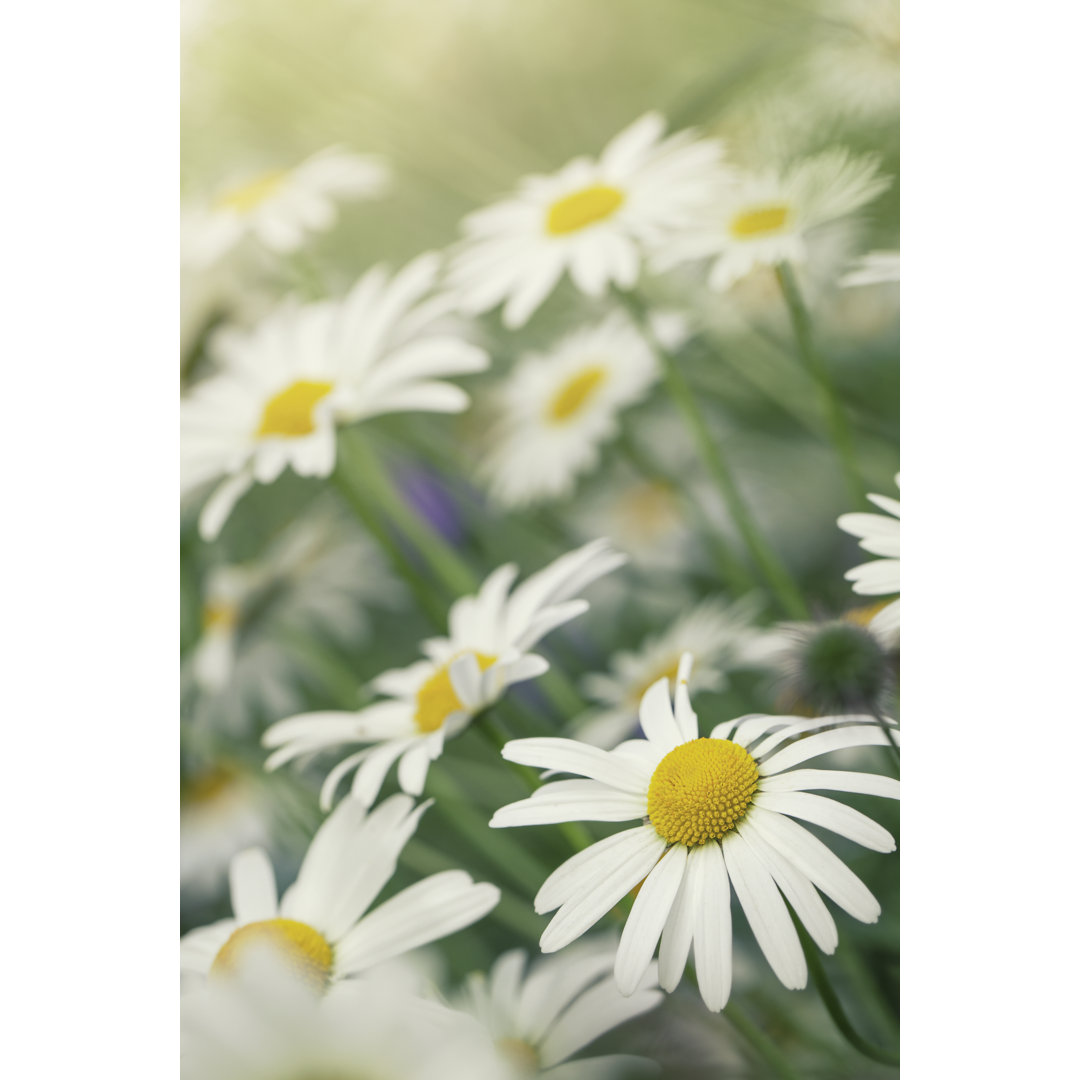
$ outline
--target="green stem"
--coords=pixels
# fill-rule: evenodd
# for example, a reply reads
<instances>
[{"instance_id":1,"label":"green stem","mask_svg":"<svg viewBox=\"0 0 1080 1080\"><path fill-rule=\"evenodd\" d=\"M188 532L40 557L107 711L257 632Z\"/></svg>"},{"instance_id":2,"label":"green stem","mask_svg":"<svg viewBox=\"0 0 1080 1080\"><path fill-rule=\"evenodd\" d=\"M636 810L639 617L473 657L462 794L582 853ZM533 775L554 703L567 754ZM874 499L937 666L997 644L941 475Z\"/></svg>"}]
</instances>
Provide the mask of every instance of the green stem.
<instances>
[{"instance_id":1,"label":"green stem","mask_svg":"<svg viewBox=\"0 0 1080 1080\"><path fill-rule=\"evenodd\" d=\"M819 386L823 401L826 419L832 441L840 459L850 496L856 505L861 504L866 491L859 469L851 430L831 376L827 362L814 343L810 316L791 266L785 261L776 266L776 276L789 312L800 358Z\"/></svg>"},{"instance_id":2,"label":"green stem","mask_svg":"<svg viewBox=\"0 0 1080 1080\"><path fill-rule=\"evenodd\" d=\"M799 919L793 914L793 920L806 956L810 977L836 1027L851 1046L868 1058L885 1065L898 1066L900 1058L897 1052L880 1048L870 1042L857 1031L846 1014L838 995L829 978L817 948Z\"/></svg>"},{"instance_id":3,"label":"green stem","mask_svg":"<svg viewBox=\"0 0 1080 1080\"><path fill-rule=\"evenodd\" d=\"M445 611L416 569L406 556L382 521L377 511L347 475L341 456L331 479L340 493L371 535L381 546L400 576L411 590L418 604L436 628L442 628L445 624Z\"/></svg>"},{"instance_id":4,"label":"green stem","mask_svg":"<svg viewBox=\"0 0 1080 1080\"><path fill-rule=\"evenodd\" d=\"M718 445L711 436L703 413L675 358L657 342L649 327L645 310L640 300L631 294L623 293L623 298L642 331L648 338L661 361L669 393L690 427L704 463L721 493L730 514L744 541L787 613L796 620L809 618L809 610L796 583L768 544L755 522L736 484L732 473Z\"/></svg>"},{"instance_id":5,"label":"green stem","mask_svg":"<svg viewBox=\"0 0 1080 1080\"><path fill-rule=\"evenodd\" d=\"M738 1006L730 1002L725 1007L722 1014L770 1067L775 1074L783 1080L800 1080L799 1075L764 1032L762 1032Z\"/></svg>"}]
</instances>

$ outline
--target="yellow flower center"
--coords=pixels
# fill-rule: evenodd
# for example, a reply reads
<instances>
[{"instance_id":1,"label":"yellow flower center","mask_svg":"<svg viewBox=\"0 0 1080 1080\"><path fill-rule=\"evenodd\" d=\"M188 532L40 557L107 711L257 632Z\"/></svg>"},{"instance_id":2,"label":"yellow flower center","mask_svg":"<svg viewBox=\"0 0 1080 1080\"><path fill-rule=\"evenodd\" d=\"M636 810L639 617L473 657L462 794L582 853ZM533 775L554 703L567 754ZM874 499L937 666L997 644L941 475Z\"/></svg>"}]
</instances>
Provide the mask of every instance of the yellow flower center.
<instances>
[{"instance_id":1,"label":"yellow flower center","mask_svg":"<svg viewBox=\"0 0 1080 1080\"><path fill-rule=\"evenodd\" d=\"M595 393L608 380L608 369L598 364L594 364L580 371L564 383L550 400L547 409L547 418L554 423L566 423L584 408Z\"/></svg>"},{"instance_id":2,"label":"yellow flower center","mask_svg":"<svg viewBox=\"0 0 1080 1080\"><path fill-rule=\"evenodd\" d=\"M260 424L256 433L257 437L277 437L292 438L310 435L315 429L313 413L314 406L333 390L333 383L325 381L315 381L300 379L272 397L265 406Z\"/></svg>"},{"instance_id":3,"label":"yellow flower center","mask_svg":"<svg viewBox=\"0 0 1080 1080\"><path fill-rule=\"evenodd\" d=\"M427 734L440 729L446 719L451 713L464 710L466 706L462 703L450 681L449 662L438 668L425 682L416 693L416 710L414 716L415 727L421 732ZM479 653L475 653L481 672L485 670L495 662L496 656Z\"/></svg>"},{"instance_id":4,"label":"yellow flower center","mask_svg":"<svg viewBox=\"0 0 1080 1080\"><path fill-rule=\"evenodd\" d=\"M333 961L333 948L320 933L307 924L290 919L275 918L243 925L234 932L218 952L210 968L210 977L226 977L234 973L241 961L255 949L273 949L284 959L293 973L316 989L325 990L329 984Z\"/></svg>"},{"instance_id":5,"label":"yellow flower center","mask_svg":"<svg viewBox=\"0 0 1080 1080\"><path fill-rule=\"evenodd\" d=\"M538 1051L534 1046L522 1039L514 1037L508 1037L498 1041L497 1046L504 1057L511 1065L527 1074L538 1072L540 1061Z\"/></svg>"},{"instance_id":6,"label":"yellow flower center","mask_svg":"<svg viewBox=\"0 0 1080 1080\"><path fill-rule=\"evenodd\" d=\"M236 627L239 621L239 609L234 605L222 602L209 602L204 605L202 612L202 625L204 631L215 630L227 631Z\"/></svg>"},{"instance_id":7,"label":"yellow flower center","mask_svg":"<svg viewBox=\"0 0 1080 1080\"><path fill-rule=\"evenodd\" d=\"M181 796L183 804L204 804L210 802L234 787L235 775L232 771L223 767L214 767L189 778L184 779L181 786Z\"/></svg>"},{"instance_id":8,"label":"yellow flower center","mask_svg":"<svg viewBox=\"0 0 1080 1080\"><path fill-rule=\"evenodd\" d=\"M217 206L222 209L229 209L241 214L249 214L278 191L288 174L286 170L274 170L261 175L246 183L223 193L217 200Z\"/></svg>"},{"instance_id":9,"label":"yellow flower center","mask_svg":"<svg viewBox=\"0 0 1080 1080\"><path fill-rule=\"evenodd\" d=\"M757 788L758 772L755 761L744 748L728 740L700 738L676 747L664 757L654 772L648 788L647 804L649 819L659 835L669 843L696 846L718 838L732 829L745 814Z\"/></svg>"},{"instance_id":10,"label":"yellow flower center","mask_svg":"<svg viewBox=\"0 0 1080 1080\"><path fill-rule=\"evenodd\" d=\"M882 611L888 605L893 602L891 598L887 598L881 601L868 605L853 608L844 613L842 617L845 621L860 627L867 628L874 617Z\"/></svg>"},{"instance_id":11,"label":"yellow flower center","mask_svg":"<svg viewBox=\"0 0 1080 1080\"><path fill-rule=\"evenodd\" d=\"M678 656L669 664L660 670L656 671L638 684L631 693L635 702L639 701L647 690L661 678L668 678L673 686L677 677L679 664Z\"/></svg>"},{"instance_id":12,"label":"yellow flower center","mask_svg":"<svg viewBox=\"0 0 1080 1080\"><path fill-rule=\"evenodd\" d=\"M596 184L558 200L549 209L547 219L547 232L552 235L565 235L588 227L606 219L616 212L625 200L624 192L604 184Z\"/></svg>"},{"instance_id":13,"label":"yellow flower center","mask_svg":"<svg viewBox=\"0 0 1080 1080\"><path fill-rule=\"evenodd\" d=\"M730 230L733 235L739 238L750 238L779 231L786 225L790 212L789 207L782 205L760 207L738 213L731 221Z\"/></svg>"}]
</instances>

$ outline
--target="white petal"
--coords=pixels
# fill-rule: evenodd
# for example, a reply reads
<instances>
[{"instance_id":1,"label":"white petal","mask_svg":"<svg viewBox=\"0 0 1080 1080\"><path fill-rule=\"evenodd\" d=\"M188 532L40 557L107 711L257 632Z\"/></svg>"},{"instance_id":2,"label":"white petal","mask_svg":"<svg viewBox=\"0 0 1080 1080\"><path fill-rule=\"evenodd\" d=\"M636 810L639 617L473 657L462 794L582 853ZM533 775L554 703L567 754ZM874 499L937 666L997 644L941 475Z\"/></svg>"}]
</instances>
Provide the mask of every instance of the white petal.
<instances>
[{"instance_id":1,"label":"white petal","mask_svg":"<svg viewBox=\"0 0 1080 1080\"><path fill-rule=\"evenodd\" d=\"M869 773L835 770L800 769L762 778L759 789L764 792L818 790L833 790L900 799L900 782L895 778Z\"/></svg>"},{"instance_id":2,"label":"white petal","mask_svg":"<svg viewBox=\"0 0 1080 1080\"><path fill-rule=\"evenodd\" d=\"M879 727L862 724L828 731L800 740L778 752L766 761L758 764L760 775L771 775L810 759L833 751L861 746L889 745L889 739Z\"/></svg>"},{"instance_id":3,"label":"white petal","mask_svg":"<svg viewBox=\"0 0 1080 1080\"><path fill-rule=\"evenodd\" d=\"M759 792L754 802L760 807L816 824L872 850L887 852L895 850L895 840L887 830L859 811L829 798L802 792Z\"/></svg>"},{"instance_id":4,"label":"white petal","mask_svg":"<svg viewBox=\"0 0 1080 1080\"><path fill-rule=\"evenodd\" d=\"M617 833L593 844L564 862L545 880L535 899L535 909L540 915L561 906L576 894L584 891L596 880L604 876L645 845L652 844L657 835L652 825L647 825Z\"/></svg>"},{"instance_id":5,"label":"white petal","mask_svg":"<svg viewBox=\"0 0 1080 1080\"><path fill-rule=\"evenodd\" d=\"M721 845L711 842L694 849L690 854L687 875L694 918L693 934L695 963L699 990L708 1009L717 1012L727 1004L731 989L733 966L733 957L729 878Z\"/></svg>"},{"instance_id":6,"label":"white petal","mask_svg":"<svg viewBox=\"0 0 1080 1080\"><path fill-rule=\"evenodd\" d=\"M625 758L589 745L564 738L540 737L508 741L503 747L502 756L517 763L555 771L573 773L587 777L629 793L639 794L647 791L651 775L638 761Z\"/></svg>"},{"instance_id":7,"label":"white petal","mask_svg":"<svg viewBox=\"0 0 1080 1080\"><path fill-rule=\"evenodd\" d=\"M647 738L666 753L684 741L680 729L675 720L667 677L662 677L650 686L642 697L639 712L641 726Z\"/></svg>"},{"instance_id":8,"label":"white petal","mask_svg":"<svg viewBox=\"0 0 1080 1080\"><path fill-rule=\"evenodd\" d=\"M277 916L277 891L272 863L266 851L261 848L250 848L235 855L230 862L229 871L230 890L233 912L239 923L243 924L271 919Z\"/></svg>"},{"instance_id":9,"label":"white petal","mask_svg":"<svg viewBox=\"0 0 1080 1080\"><path fill-rule=\"evenodd\" d=\"M647 800L644 794L632 795L589 780L569 780L546 784L529 798L505 806L496 811L491 821L492 828L577 821L621 821L644 818L647 811Z\"/></svg>"},{"instance_id":10,"label":"white petal","mask_svg":"<svg viewBox=\"0 0 1080 1080\"><path fill-rule=\"evenodd\" d=\"M252 485L253 481L251 473L246 469L226 479L214 490L201 511L198 524L200 537L207 542L215 541L236 504Z\"/></svg>"},{"instance_id":11,"label":"white petal","mask_svg":"<svg viewBox=\"0 0 1080 1080\"><path fill-rule=\"evenodd\" d=\"M636 898L621 937L615 961L614 974L617 987L621 993L628 995L636 990L648 967L668 918L685 871L687 850L683 845L673 845L648 875Z\"/></svg>"},{"instance_id":12,"label":"white petal","mask_svg":"<svg viewBox=\"0 0 1080 1080\"><path fill-rule=\"evenodd\" d=\"M805 988L808 974L805 957L788 910L772 877L747 843L738 833L730 833L725 836L722 846L730 879L755 937L767 960L783 985L789 989Z\"/></svg>"},{"instance_id":13,"label":"white petal","mask_svg":"<svg viewBox=\"0 0 1080 1080\"><path fill-rule=\"evenodd\" d=\"M402 755L398 768L398 780L402 790L408 794L417 796L422 793L430 761L426 740L418 743Z\"/></svg>"},{"instance_id":14,"label":"white petal","mask_svg":"<svg viewBox=\"0 0 1080 1080\"><path fill-rule=\"evenodd\" d=\"M693 664L693 655L688 652L681 656L676 678L674 717L680 732L680 742L691 741L699 737L699 724L697 715L693 709L690 701L688 683Z\"/></svg>"}]
</instances>

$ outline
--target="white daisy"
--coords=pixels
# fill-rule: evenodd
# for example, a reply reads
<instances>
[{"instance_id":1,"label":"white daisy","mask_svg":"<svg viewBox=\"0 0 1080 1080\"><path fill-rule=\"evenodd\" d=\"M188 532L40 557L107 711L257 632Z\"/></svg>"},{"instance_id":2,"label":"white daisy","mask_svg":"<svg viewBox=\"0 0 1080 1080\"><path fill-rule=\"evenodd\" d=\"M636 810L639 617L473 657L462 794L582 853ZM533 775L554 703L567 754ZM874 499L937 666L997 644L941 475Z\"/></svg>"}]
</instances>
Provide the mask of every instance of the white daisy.
<instances>
[{"instance_id":1,"label":"white daisy","mask_svg":"<svg viewBox=\"0 0 1080 1080\"><path fill-rule=\"evenodd\" d=\"M644 398L659 376L658 362L646 341L622 314L612 315L597 327L576 331L544 355L526 355L514 369L496 396L497 419L492 429L492 445L480 469L496 501L507 507L520 507L569 494L579 477L597 467L601 446L616 434L620 411Z\"/></svg>"},{"instance_id":2,"label":"white daisy","mask_svg":"<svg viewBox=\"0 0 1080 1080\"><path fill-rule=\"evenodd\" d=\"M793 767L833 750L886 743L886 734L870 716L800 718L754 715L716 725L706 739L698 736L698 720L690 704L687 683L692 658L687 653L679 667L673 710L667 678L654 683L642 700L640 717L645 739L627 741L610 752L568 739L540 738L509 741L502 752L510 761L587 778L546 783L530 798L499 809L490 824L499 827L587 820L618 821L642 820L642 824L591 845L558 868L541 887L534 903L539 914L558 909L539 941L542 952L556 951L578 938L636 886L641 886L623 931L614 965L615 985L628 995L641 984L659 940L659 985L671 992L678 984L693 944L699 989L709 1010L722 1010L730 995L732 967L730 887L734 889L760 948L783 985L794 990L807 984L807 963L784 897L823 952L835 950L838 930L817 889L858 920L875 922L881 907L863 883L815 836L791 819L800 818L877 851L892 851L896 846L890 833L858 811L809 791L836 790L898 798L899 781L878 775Z\"/></svg>"},{"instance_id":3,"label":"white daisy","mask_svg":"<svg viewBox=\"0 0 1080 1080\"><path fill-rule=\"evenodd\" d=\"M480 1024L468 1015L408 993L377 976L342 986L325 998L291 976L287 967L262 955L236 979L181 998L181 1077L187 1080L351 1080L514 1080L510 1068L496 1051Z\"/></svg>"},{"instance_id":4,"label":"white daisy","mask_svg":"<svg viewBox=\"0 0 1080 1080\"><path fill-rule=\"evenodd\" d=\"M181 248L183 261L194 267L207 267L249 237L276 253L294 252L302 246L308 234L328 231L338 220L337 202L378 197L385 191L389 175L386 165L376 157L352 153L334 146L316 154L291 168L271 170L256 176L233 179L220 190L206 206L186 208L182 217Z\"/></svg>"},{"instance_id":5,"label":"white daisy","mask_svg":"<svg viewBox=\"0 0 1080 1080\"><path fill-rule=\"evenodd\" d=\"M520 1077L542 1076L547 1080L570 1080L583 1074L593 1079L608 1071L619 1077L627 1064L641 1059L620 1055L571 1061L567 1060L613 1028L656 1007L664 996L656 988L657 971L654 964L641 985L630 997L619 994L609 974L616 954L613 941L581 943L556 957L540 958L532 963L526 975L527 955L521 948L501 955L492 966L490 974L474 973L467 980L458 1006L481 1022Z\"/></svg>"},{"instance_id":6,"label":"white daisy","mask_svg":"<svg viewBox=\"0 0 1080 1080\"><path fill-rule=\"evenodd\" d=\"M247 846L268 844L270 836L269 816L265 798L254 781L239 770L222 763L182 778L180 810L180 871L181 887L186 893L201 897L214 896L223 885L231 858Z\"/></svg>"},{"instance_id":7,"label":"white daisy","mask_svg":"<svg viewBox=\"0 0 1080 1080\"><path fill-rule=\"evenodd\" d=\"M862 595L878 596L900 594L900 500L877 494L871 494L866 497L887 514L849 513L838 518L838 526L844 531L859 538L859 546L869 553L883 557L853 568L845 574L845 578L853 583L853 592ZM898 597L876 614L869 623L869 629L889 644L895 644L900 635L900 601ZM894 479L899 489L900 478L898 473Z\"/></svg>"},{"instance_id":8,"label":"white daisy","mask_svg":"<svg viewBox=\"0 0 1080 1080\"><path fill-rule=\"evenodd\" d=\"M669 243L654 259L658 269L666 269L684 261L716 256L707 280L710 287L721 292L760 266L773 266L783 262L802 263L807 255L806 234L817 227L854 213L888 188L890 181L878 173L878 161L871 156L856 156L844 149L833 149L799 160L786 169L743 174L726 188L694 225Z\"/></svg>"},{"instance_id":9,"label":"white daisy","mask_svg":"<svg viewBox=\"0 0 1080 1080\"><path fill-rule=\"evenodd\" d=\"M588 715L577 727L574 737L607 749L631 736L636 728L641 701L646 691L660 678L675 679L683 653L689 652L695 659L692 688L713 691L722 690L727 683L727 672L741 667L756 666L768 660L779 649L775 634L758 629L754 624L761 605L754 597L745 597L731 604L717 598L706 599L677 618L666 630L647 639L638 650L615 653L609 674L590 674L582 681L586 696L602 705L602 710Z\"/></svg>"},{"instance_id":10,"label":"white daisy","mask_svg":"<svg viewBox=\"0 0 1080 1080\"><path fill-rule=\"evenodd\" d=\"M475 315L504 303L503 322L512 329L523 325L552 291L565 270L580 290L593 298L603 295L611 283L625 289L637 284L643 246L659 243L673 230L691 223L698 211L712 199L715 186L722 177L722 144L685 131L664 139L665 120L655 112L643 116L609 143L598 159L576 158L555 175L526 177L513 197L468 216L462 224L466 239L452 263L448 280L464 311Z\"/></svg>"},{"instance_id":11,"label":"white daisy","mask_svg":"<svg viewBox=\"0 0 1080 1080\"><path fill-rule=\"evenodd\" d=\"M330 815L313 838L296 880L279 901L271 862L263 848L251 848L232 858L230 874L233 917L190 932L181 939L181 970L192 980L225 978L242 966L251 951L271 950L287 962L296 976L323 990L407 951L460 930L486 915L500 899L495 885L474 882L466 872L452 869L426 878L368 910L396 869L398 856L430 802L417 807L409 797L396 794L371 812L357 800L347 799Z\"/></svg>"},{"instance_id":12,"label":"white daisy","mask_svg":"<svg viewBox=\"0 0 1080 1080\"><path fill-rule=\"evenodd\" d=\"M900 278L900 253L896 251L875 251L868 253L859 260L857 264L840 279L839 284L844 288L875 284L899 282Z\"/></svg>"},{"instance_id":13,"label":"white daisy","mask_svg":"<svg viewBox=\"0 0 1080 1080\"><path fill-rule=\"evenodd\" d=\"M222 333L214 340L224 370L196 385L181 406L181 457L182 491L189 491L224 474L225 478L203 508L199 528L205 539L215 538L239 497L255 482L272 483L288 465L302 476L329 476L335 464L335 426L386 413L403 411L460 412L469 405L466 392L439 379L486 369L489 360L482 350L456 337L440 333L433 324L446 310L440 302L421 303L438 272L439 256L428 254L417 258L391 279L381 266L365 274L344 299L300 306L289 301L250 332Z\"/></svg>"},{"instance_id":14,"label":"white daisy","mask_svg":"<svg viewBox=\"0 0 1080 1080\"><path fill-rule=\"evenodd\" d=\"M510 563L492 572L475 596L458 598L449 611L449 636L429 639L420 646L427 657L403 669L389 670L371 682L374 689L388 698L355 712L316 712L277 722L263 735L264 746L277 748L265 764L272 770L293 759L327 749L359 743L368 745L344 759L330 771L321 790L322 807L331 806L338 786L351 769L356 769L351 794L365 804L373 803L391 766L399 759L398 780L403 791L418 795L423 789L430 762L441 756L446 739L461 733L476 713L495 702L510 685L540 676L549 668L546 660L529 650L546 634L586 611L590 605L575 595L598 578L627 561L604 540L597 540L565 555L510 590L518 569Z\"/></svg>"}]
</instances>

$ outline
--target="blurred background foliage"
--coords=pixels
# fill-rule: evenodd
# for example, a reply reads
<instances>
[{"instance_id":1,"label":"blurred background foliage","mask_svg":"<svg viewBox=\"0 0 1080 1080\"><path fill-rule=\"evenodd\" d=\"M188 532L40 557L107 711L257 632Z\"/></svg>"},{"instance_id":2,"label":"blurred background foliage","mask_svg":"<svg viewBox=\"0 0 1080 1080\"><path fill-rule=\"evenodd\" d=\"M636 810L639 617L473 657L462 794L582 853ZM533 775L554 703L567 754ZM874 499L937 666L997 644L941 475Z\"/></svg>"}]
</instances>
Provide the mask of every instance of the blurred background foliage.
<instances>
[{"instance_id":1,"label":"blurred background foliage","mask_svg":"<svg viewBox=\"0 0 1080 1080\"><path fill-rule=\"evenodd\" d=\"M577 154L594 154L617 132L650 108L726 141L730 159L749 166L776 165L813 150L838 144L878 154L894 185L855 221L822 230L803 280L821 344L852 423L866 490L892 493L898 462L899 394L898 287L838 289L836 277L864 252L898 246L897 113L843 107L813 89L811 58L835 27L839 5L781 0L190 0L183 5L182 188L186 200L206 199L228 176L287 166L331 144L384 155L395 176L386 199L343 205L338 227L311 240L301 261L262 257L183 279L183 385L213 369L205 344L216 327L253 321L285 292L341 294L366 268L453 244L462 216L507 192L524 173L552 171ZM300 710L359 707L371 677L414 660L420 639L440 631L411 606L376 550L325 483L288 475L246 497L214 546L197 539L194 506L182 510L182 825L196 870L184 879L183 930L228 914L223 860L250 842L268 843L284 885L320 819L314 795L327 764L266 776L258 738L267 724ZM561 503L510 515L493 509L475 484L475 447L485 427L485 394L526 350L540 349L604 310L563 285L523 332L509 333L491 316L467 330L493 354L493 370L468 382L475 404L463 417L382 417L364 427L406 498L455 545L478 580L506 560L529 572L604 530L635 559L590 591L594 609L546 641L540 649L574 686L705 596L735 594L712 560L703 521L740 543L662 392L627 414L599 469ZM835 617L856 606L843 572L864 559L835 521L850 505L824 426L815 386L797 358L774 278L756 276L722 297L706 292L694 273L644 281L642 295L690 327L678 356L768 537L798 578L818 620ZM491 810L526 793L518 778L471 729L432 768L427 790L437 798L391 887L457 864L505 889L496 914L438 946L449 975L485 966L507 946L535 943L544 922L530 908L535 888L571 851L555 827L497 833L485 827ZM898 969L898 861L829 840L884 904L882 921L869 928L843 918L840 950L826 962L859 1027L882 1043L894 1041ZM893 1073L858 1056L840 1039L813 991L785 992L772 976L735 911L740 957L735 998L808 1077L871 1077ZM668 1076L757 1075L763 1062L685 986L656 1012L603 1044L656 1057ZM702 721L790 707L782 671L733 674L727 689L694 700ZM497 721L512 735L566 731L567 705L544 676L495 707ZM224 620L213 600L222 573L240 567L248 579ZM847 799L896 833L899 813L887 800ZM206 641L226 642L226 676L206 679ZM783 618L762 589L764 626ZM432 581L441 604L453 599Z\"/></svg>"}]
</instances>

